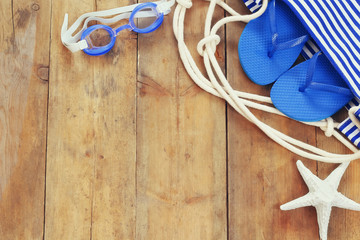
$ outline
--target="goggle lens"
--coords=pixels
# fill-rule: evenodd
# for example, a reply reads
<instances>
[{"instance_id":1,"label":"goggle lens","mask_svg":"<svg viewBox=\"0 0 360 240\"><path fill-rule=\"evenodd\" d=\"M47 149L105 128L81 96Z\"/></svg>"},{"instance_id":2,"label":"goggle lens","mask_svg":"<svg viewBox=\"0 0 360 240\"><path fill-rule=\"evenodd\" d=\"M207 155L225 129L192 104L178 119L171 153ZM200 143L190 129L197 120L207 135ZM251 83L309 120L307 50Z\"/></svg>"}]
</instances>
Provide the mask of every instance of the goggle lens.
<instances>
[{"instance_id":1,"label":"goggle lens","mask_svg":"<svg viewBox=\"0 0 360 240\"><path fill-rule=\"evenodd\" d=\"M142 9L141 10L136 12L133 17L134 17L134 23L136 28L139 29L143 29L147 28L153 24L154 24L157 19L159 18L159 14L157 10L155 8L151 7L147 7ZM144 18L144 14L149 14L149 16L145 17Z\"/></svg>"},{"instance_id":2,"label":"goggle lens","mask_svg":"<svg viewBox=\"0 0 360 240\"><path fill-rule=\"evenodd\" d=\"M84 52L90 55L95 55L93 56L101 55L106 53L112 48L115 43L116 38L115 33L112 29L111 27L104 25L93 25L85 30L81 36L81 40L85 40L87 42L88 48L83 49Z\"/></svg>"},{"instance_id":3,"label":"goggle lens","mask_svg":"<svg viewBox=\"0 0 360 240\"><path fill-rule=\"evenodd\" d=\"M97 29L96 29L86 36L85 39L87 42L90 49L102 47L107 45L111 43L112 37L109 32L105 29L101 28Z\"/></svg>"}]
</instances>

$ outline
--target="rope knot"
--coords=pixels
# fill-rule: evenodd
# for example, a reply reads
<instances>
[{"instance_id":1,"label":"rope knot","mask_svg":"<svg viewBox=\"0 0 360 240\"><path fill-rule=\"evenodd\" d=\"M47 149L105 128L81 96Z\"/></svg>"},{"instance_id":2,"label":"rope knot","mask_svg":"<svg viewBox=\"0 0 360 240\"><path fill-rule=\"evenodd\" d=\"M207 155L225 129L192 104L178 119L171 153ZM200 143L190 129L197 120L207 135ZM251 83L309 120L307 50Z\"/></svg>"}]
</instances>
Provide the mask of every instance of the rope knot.
<instances>
[{"instance_id":1,"label":"rope knot","mask_svg":"<svg viewBox=\"0 0 360 240\"><path fill-rule=\"evenodd\" d=\"M330 137L333 135L334 129L334 122L332 118L330 117L325 119L326 121L326 125L324 126L319 127L324 131L325 135L325 136Z\"/></svg>"},{"instance_id":2,"label":"rope knot","mask_svg":"<svg viewBox=\"0 0 360 240\"><path fill-rule=\"evenodd\" d=\"M187 9L192 7L192 1L190 0L177 0L177 3L182 6L186 8L187 8Z\"/></svg>"},{"instance_id":3,"label":"rope knot","mask_svg":"<svg viewBox=\"0 0 360 240\"><path fill-rule=\"evenodd\" d=\"M216 46L220 43L220 36L218 35L208 35L210 36L205 37L201 40L199 42L197 46L197 50L200 55L203 56L204 54L204 46L208 43L210 43L211 49L214 54L216 50Z\"/></svg>"},{"instance_id":4,"label":"rope knot","mask_svg":"<svg viewBox=\"0 0 360 240\"><path fill-rule=\"evenodd\" d=\"M350 108L348 112L349 117L354 124L360 129L360 119L359 121L360 115L360 106L354 106Z\"/></svg>"}]
</instances>

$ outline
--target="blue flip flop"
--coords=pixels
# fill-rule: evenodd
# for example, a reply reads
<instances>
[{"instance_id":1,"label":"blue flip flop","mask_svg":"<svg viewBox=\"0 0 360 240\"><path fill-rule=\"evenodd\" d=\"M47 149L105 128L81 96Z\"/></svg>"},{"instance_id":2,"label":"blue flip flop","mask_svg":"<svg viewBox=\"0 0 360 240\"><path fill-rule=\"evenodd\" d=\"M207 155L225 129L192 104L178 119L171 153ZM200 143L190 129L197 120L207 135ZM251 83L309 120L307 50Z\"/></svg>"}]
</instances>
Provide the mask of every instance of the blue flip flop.
<instances>
[{"instance_id":1,"label":"blue flip flop","mask_svg":"<svg viewBox=\"0 0 360 240\"><path fill-rule=\"evenodd\" d=\"M315 42L311 37L305 44L301 52L301 54L305 60L306 60L310 59L313 55L319 51L320 51L320 49ZM261 7L262 5L262 0L243 0L244 3L247 8L253 13L257 12Z\"/></svg>"},{"instance_id":2,"label":"blue flip flop","mask_svg":"<svg viewBox=\"0 0 360 240\"><path fill-rule=\"evenodd\" d=\"M272 0L263 15L249 22L242 33L239 41L238 48L239 56L241 64L245 72L250 79L257 84L262 85L266 85L274 82L277 78L291 67L298 57L304 45L308 39L307 32L295 15L286 4L279 0Z\"/></svg>"},{"instance_id":3,"label":"blue flip flop","mask_svg":"<svg viewBox=\"0 0 360 240\"><path fill-rule=\"evenodd\" d=\"M334 114L344 106L354 97L352 93L345 82L337 72L326 57L318 51L311 59L301 63L292 68L282 75L274 84L270 93L271 98L275 107L290 118L300 121L307 121L309 122L322 120Z\"/></svg>"}]
</instances>

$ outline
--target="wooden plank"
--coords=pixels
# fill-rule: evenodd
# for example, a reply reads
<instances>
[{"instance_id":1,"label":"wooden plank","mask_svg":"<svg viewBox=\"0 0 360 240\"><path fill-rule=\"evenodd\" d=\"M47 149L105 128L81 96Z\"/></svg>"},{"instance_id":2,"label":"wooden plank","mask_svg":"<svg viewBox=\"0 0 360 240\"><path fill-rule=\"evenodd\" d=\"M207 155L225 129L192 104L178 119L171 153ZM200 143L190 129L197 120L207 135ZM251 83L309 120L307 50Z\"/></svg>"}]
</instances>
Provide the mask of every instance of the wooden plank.
<instances>
[{"instance_id":1,"label":"wooden plank","mask_svg":"<svg viewBox=\"0 0 360 240\"><path fill-rule=\"evenodd\" d=\"M139 35L139 55L137 115L137 183L136 239L227 239L226 210L226 153L225 106L224 102L201 90L194 84L187 74L179 57L177 45L173 35L172 24L172 14L166 16L163 25L157 30L150 34ZM208 3L201 1L193 1L193 6L186 14L186 34L185 38L192 52L197 56L196 45L203 35L203 24ZM219 47L219 58L224 59L224 44ZM223 16L221 9L216 13L218 17ZM201 64L201 59L197 57L198 63Z\"/></svg>"},{"instance_id":2,"label":"wooden plank","mask_svg":"<svg viewBox=\"0 0 360 240\"><path fill-rule=\"evenodd\" d=\"M95 179L94 188L93 211L92 239L135 239L135 215L136 185L135 168L136 170L136 77L137 55L137 43L136 34L124 30L117 38L117 43L113 51L103 59L99 59L95 67L101 70L95 72L95 84L101 97L96 98L96 128L95 149L98 155L95 164ZM121 0L97 0L97 8L100 10L133 4L132 0L125 1ZM124 20L123 25L129 20Z\"/></svg>"},{"instance_id":3,"label":"wooden plank","mask_svg":"<svg viewBox=\"0 0 360 240\"><path fill-rule=\"evenodd\" d=\"M1 239L42 239L43 235L44 209L45 159L48 81L50 17L50 5L48 1L39 0L31 3L17 0L11 1L6 0L0 2L0 11L2 16L0 20L0 97L0 186L0 233Z\"/></svg>"},{"instance_id":4,"label":"wooden plank","mask_svg":"<svg viewBox=\"0 0 360 240\"><path fill-rule=\"evenodd\" d=\"M352 240L359 239L360 231L358 227L360 223L360 213L355 211L347 210L333 207L331 215L328 232L328 240L339 239L347 239ZM360 203L360 192L358 187L358 183L360 180L360 164L358 160L351 162L340 183L338 190L340 192L349 198ZM326 137L322 131L318 129L317 136L318 147L331 152L342 153L351 153L350 150L346 149L341 143L331 138ZM321 179L325 179L339 164L334 164L322 163L318 162L318 174ZM339 119L345 119L346 115L343 111L341 115L335 116Z\"/></svg>"},{"instance_id":5,"label":"wooden plank","mask_svg":"<svg viewBox=\"0 0 360 240\"><path fill-rule=\"evenodd\" d=\"M256 127L241 116L231 108L228 108L228 151L229 161L228 165L229 217L229 239L318 239L316 215L314 208L303 208L285 212L280 210L280 205L306 194L308 190L297 170L295 162L300 158L275 143ZM241 23L227 25L227 66L228 78L234 88L243 91L269 96L270 87L262 87L251 82L244 73L239 62L237 49L238 41L245 24ZM283 117L275 116L257 111L256 115L265 122L287 134L314 145L315 141L315 128L305 126ZM242 1L228 0L228 4L243 14L248 13ZM312 171L316 173L316 162L302 159L305 165Z\"/></svg>"},{"instance_id":6,"label":"wooden plank","mask_svg":"<svg viewBox=\"0 0 360 240\"><path fill-rule=\"evenodd\" d=\"M47 94L48 85L47 73L49 61L49 33L50 29L49 22L50 17L49 4L44 1L37 1L32 5L24 1L2 1L0 9L4 17L0 20L2 28L0 36L0 67L2 74L0 78L1 103L0 110L1 128L0 189L0 235L5 239L41 239L43 234L43 217L44 192L46 132Z\"/></svg>"},{"instance_id":7,"label":"wooden plank","mask_svg":"<svg viewBox=\"0 0 360 240\"><path fill-rule=\"evenodd\" d=\"M106 56L94 57L81 53L73 54L60 44L60 29L65 11L69 13L70 24L83 13L92 11L96 9L102 10L131 4L131 1L115 1L79 2L75 4L71 1L54 1L52 27L52 38L51 79L49 105L49 117L46 216L45 239L134 239L135 231L135 138L136 55L137 42L131 33L124 31L118 38L115 46Z\"/></svg>"},{"instance_id":8,"label":"wooden plank","mask_svg":"<svg viewBox=\"0 0 360 240\"><path fill-rule=\"evenodd\" d=\"M69 13L69 24L75 21L79 13L88 12L94 10L93 4L87 4L83 3L73 4L69 1L53 1L52 6L50 77L48 119L48 132L46 186L45 225L45 239L90 239L92 202L93 161L94 139L95 133L93 128L94 120L92 109L93 105L91 97L85 97L85 89L93 93L93 62L97 60L81 53L73 54L63 47L60 40L60 30L65 12Z\"/></svg>"},{"instance_id":9,"label":"wooden plank","mask_svg":"<svg viewBox=\"0 0 360 240\"><path fill-rule=\"evenodd\" d=\"M9 0L5 1L1 1L0 4L0 12L2 16L7 16L1 18L1 24L0 29L1 27L0 36L0 40L2 44L1 44L0 48L2 55L4 55L6 49L7 52L13 48L14 44L14 35L15 37L14 22L15 20L13 16L13 11L12 0Z\"/></svg>"}]
</instances>

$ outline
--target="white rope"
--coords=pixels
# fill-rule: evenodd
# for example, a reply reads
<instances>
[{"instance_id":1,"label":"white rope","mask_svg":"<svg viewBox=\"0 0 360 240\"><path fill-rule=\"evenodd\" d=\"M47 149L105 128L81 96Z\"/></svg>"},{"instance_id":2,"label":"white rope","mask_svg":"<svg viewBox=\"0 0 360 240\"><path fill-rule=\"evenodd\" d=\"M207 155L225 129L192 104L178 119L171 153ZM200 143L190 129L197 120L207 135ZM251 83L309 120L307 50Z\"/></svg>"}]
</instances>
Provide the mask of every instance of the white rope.
<instances>
[{"instance_id":1,"label":"white rope","mask_svg":"<svg viewBox=\"0 0 360 240\"><path fill-rule=\"evenodd\" d=\"M360 106L353 106L353 108L352 106L348 112L349 117L353 123L354 123L357 128L360 128L360 121L356 118L355 113L357 111L360 109Z\"/></svg>"},{"instance_id":2,"label":"white rope","mask_svg":"<svg viewBox=\"0 0 360 240\"><path fill-rule=\"evenodd\" d=\"M260 16L267 9L268 0L264 0L261 8L255 13L248 15L242 15L238 13L221 0L210 0L210 2L205 21L205 26L204 37L198 44L197 49L200 55L203 56L204 63L208 78L204 77L199 69L185 43L184 38L184 21L186 12L192 5L190 0L177 0L177 5L174 13L173 24L174 34L178 42L178 47L180 56L185 68L190 76L197 85L204 90L218 97L225 99L234 109L248 120L253 123L269 137L282 146L296 154L309 159L325 162L334 163L341 163L351 161L360 158L360 151L338 132L334 130L339 124L330 118L317 122L302 122L305 124L318 127L324 131L327 137L333 136L355 153L349 154L338 154L328 152L288 136L275 129L261 121L250 111L249 107L271 113L285 116L275 108L261 103L271 103L271 99L267 97L235 90L230 85L220 67L214 54L218 43L220 42L220 38L216 32L225 24L238 21L247 22ZM216 22L211 28L211 23L216 5L220 6L232 15L224 18Z\"/></svg>"}]
</instances>

